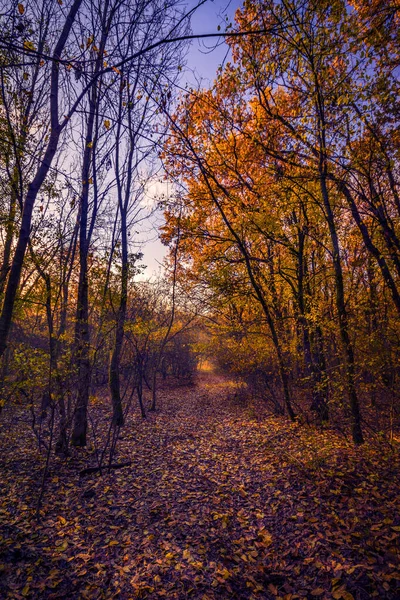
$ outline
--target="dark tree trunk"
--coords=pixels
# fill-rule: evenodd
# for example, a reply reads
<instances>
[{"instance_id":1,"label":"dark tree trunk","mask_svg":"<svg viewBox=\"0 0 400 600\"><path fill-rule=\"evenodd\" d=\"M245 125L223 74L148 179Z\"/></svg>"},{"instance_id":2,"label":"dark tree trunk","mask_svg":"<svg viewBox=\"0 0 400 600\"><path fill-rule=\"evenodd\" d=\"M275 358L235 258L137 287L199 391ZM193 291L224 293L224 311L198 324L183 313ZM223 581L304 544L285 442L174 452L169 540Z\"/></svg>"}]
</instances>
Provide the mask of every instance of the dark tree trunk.
<instances>
[{"instance_id":1,"label":"dark tree trunk","mask_svg":"<svg viewBox=\"0 0 400 600\"><path fill-rule=\"evenodd\" d=\"M93 132L94 128L97 93L94 87L91 92L90 104L82 169L82 192L80 201L79 240L79 261L80 269L78 286L75 333L75 360L77 375L77 396L72 437L72 445L77 446L85 446L87 429L87 410L89 399L91 368L90 370L90 335L88 318L89 314L88 293L88 259L89 249L88 226L89 196L89 188L90 170L92 162Z\"/></svg>"},{"instance_id":2,"label":"dark tree trunk","mask_svg":"<svg viewBox=\"0 0 400 600\"><path fill-rule=\"evenodd\" d=\"M331 238L334 272L336 288L336 306L338 313L339 329L346 360L346 376L347 388L352 418L352 431L353 441L357 444L361 444L364 442L361 425L361 417L355 381L355 365L353 349L349 334L347 312L345 303L343 277L340 255L340 247L333 213L329 198L326 179L325 164L320 164L320 181L321 191Z\"/></svg>"},{"instance_id":3,"label":"dark tree trunk","mask_svg":"<svg viewBox=\"0 0 400 600\"><path fill-rule=\"evenodd\" d=\"M53 55L54 60L52 65L51 80L50 105L51 130L48 144L42 161L33 180L29 186L23 206L21 224L16 247L12 261L4 297L4 301L0 318L0 358L4 353L7 345L12 319L14 306L17 295L21 274L30 233L32 216L35 201L49 170L57 150L61 129L58 116L59 74L59 65L57 61L63 51L82 0L75 0L70 10L55 48Z\"/></svg>"},{"instance_id":4,"label":"dark tree trunk","mask_svg":"<svg viewBox=\"0 0 400 600\"><path fill-rule=\"evenodd\" d=\"M354 219L360 231L366 248L371 255L376 259L382 274L384 280L390 291L397 311L400 316L400 295L385 258L377 247L373 242L367 227L363 221L356 204L350 191L344 182L337 182L338 188L344 195L348 203Z\"/></svg>"}]
</instances>

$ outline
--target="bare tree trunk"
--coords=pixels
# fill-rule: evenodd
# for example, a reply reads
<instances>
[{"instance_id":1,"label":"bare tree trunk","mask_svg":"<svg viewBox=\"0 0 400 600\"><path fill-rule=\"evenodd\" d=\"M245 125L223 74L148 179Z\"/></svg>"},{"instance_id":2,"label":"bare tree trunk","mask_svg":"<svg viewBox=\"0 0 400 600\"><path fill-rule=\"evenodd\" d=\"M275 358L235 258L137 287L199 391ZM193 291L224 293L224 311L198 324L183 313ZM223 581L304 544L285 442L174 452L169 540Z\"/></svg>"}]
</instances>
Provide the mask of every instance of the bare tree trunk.
<instances>
[{"instance_id":1,"label":"bare tree trunk","mask_svg":"<svg viewBox=\"0 0 400 600\"><path fill-rule=\"evenodd\" d=\"M54 419L54 411L57 405L60 413L60 417L59 436L56 445L56 453L67 454L68 450L67 425L67 419L66 410L63 392L63 383L61 379L58 367L58 344L54 334L54 322L51 301L52 303L52 288L50 275L43 269L30 243L29 244L31 257L39 274L45 283L46 293L45 305L49 339L49 360L50 364L48 389L44 396L45 404L44 408L51 406Z\"/></svg>"},{"instance_id":2,"label":"bare tree trunk","mask_svg":"<svg viewBox=\"0 0 400 600\"><path fill-rule=\"evenodd\" d=\"M4 291L10 266L11 253L14 234L17 199L17 195L15 187L13 185L11 190L9 211L8 214L6 228L6 234L2 262L0 269L0 305L3 298Z\"/></svg>"},{"instance_id":3,"label":"bare tree trunk","mask_svg":"<svg viewBox=\"0 0 400 600\"><path fill-rule=\"evenodd\" d=\"M366 225L363 221L357 206L350 191L344 182L340 181L336 182L339 190L343 193L348 203L354 219L361 233L365 247L372 256L376 259L382 274L384 280L390 291L397 311L400 316L400 296L394 279L389 269L386 259L372 240Z\"/></svg>"},{"instance_id":4,"label":"bare tree trunk","mask_svg":"<svg viewBox=\"0 0 400 600\"><path fill-rule=\"evenodd\" d=\"M83 0L75 0L66 19L63 29L54 50L51 77L50 106L51 124L51 130L48 144L42 161L33 180L29 186L23 207L21 223L16 247L12 261L8 280L5 292L2 310L0 317L0 358L4 353L7 346L15 301L17 294L31 227L32 214L36 198L47 175L54 157L57 150L60 134L62 129L59 122L58 113L59 78L59 65L57 61L61 56L77 14Z\"/></svg>"},{"instance_id":5,"label":"bare tree trunk","mask_svg":"<svg viewBox=\"0 0 400 600\"><path fill-rule=\"evenodd\" d=\"M106 0L103 9L103 16L101 37L98 54L94 67L93 84L89 92L87 124L82 169L82 190L80 202L79 229L79 258L80 270L78 286L75 334L76 364L78 381L77 392L77 399L72 436L72 445L77 446L86 446L87 426L87 412L89 400L91 377L90 350L89 306L88 263L90 240L96 218L97 202L94 203L90 229L88 225L89 213L89 191L91 183L91 169L93 165L93 155L96 149L96 143L97 133L95 129L96 116L98 111L100 98L99 89L101 82L98 76L103 64L103 54L109 30L111 16L108 15L109 1Z\"/></svg>"},{"instance_id":6,"label":"bare tree trunk","mask_svg":"<svg viewBox=\"0 0 400 600\"><path fill-rule=\"evenodd\" d=\"M126 316L128 288L128 246L127 233L126 214L124 210L121 214L122 254L121 294L119 307L118 308L114 347L111 354L109 373L109 382L111 394L113 410L113 424L122 427L124 424L124 417L122 407L120 388L120 360L124 337L124 328Z\"/></svg>"},{"instance_id":7,"label":"bare tree trunk","mask_svg":"<svg viewBox=\"0 0 400 600\"><path fill-rule=\"evenodd\" d=\"M143 358L140 356L137 357L138 373L137 392L139 405L141 412L142 418L146 418L146 414L143 401L143 387L144 373L144 369Z\"/></svg>"},{"instance_id":8,"label":"bare tree trunk","mask_svg":"<svg viewBox=\"0 0 400 600\"><path fill-rule=\"evenodd\" d=\"M339 329L346 360L346 374L347 388L352 416L352 431L353 441L357 444L361 444L364 442L361 425L361 417L355 381L355 366L353 346L350 339L348 327L348 317L345 303L343 277L340 255L340 247L332 209L330 204L326 180L326 174L324 165L320 165L320 184L333 250L333 261L336 289L336 306L338 313Z\"/></svg>"},{"instance_id":9,"label":"bare tree trunk","mask_svg":"<svg viewBox=\"0 0 400 600\"><path fill-rule=\"evenodd\" d=\"M88 286L88 258L89 250L88 227L89 195L89 189L90 169L92 161L93 134L95 118L97 92L93 88L90 104L82 169L82 191L79 210L79 263L80 267L77 298L75 334L75 361L78 381L77 386L77 399L72 436L72 445L77 446L85 446L87 430L87 409L89 400L90 380L91 373L90 368L90 337L88 317L89 313Z\"/></svg>"},{"instance_id":10,"label":"bare tree trunk","mask_svg":"<svg viewBox=\"0 0 400 600\"><path fill-rule=\"evenodd\" d=\"M320 188L332 245L332 254L336 293L336 307L338 314L339 327L340 335L345 356L345 362L347 389L352 417L352 435L354 443L359 445L364 442L361 424L361 416L355 380L355 364L353 347L350 339L347 313L345 299L343 275L340 253L340 246L333 212L329 197L327 182L328 177L326 132L327 128L323 95L319 83L318 76L315 70L314 64L312 64L316 95L315 106L317 118L318 158L318 171Z\"/></svg>"},{"instance_id":11,"label":"bare tree trunk","mask_svg":"<svg viewBox=\"0 0 400 600\"><path fill-rule=\"evenodd\" d=\"M86 138L86 147L82 172L84 184L81 197L79 235L79 248L80 270L78 286L75 335L75 356L78 382L77 387L77 400L72 437L72 445L77 446L85 446L87 430L87 410L89 398L90 380L90 338L88 318L89 311L88 302L88 246L87 231L89 187L90 151L87 144L91 144L94 119L94 112L90 115L92 120L89 124Z\"/></svg>"},{"instance_id":12,"label":"bare tree trunk","mask_svg":"<svg viewBox=\"0 0 400 600\"><path fill-rule=\"evenodd\" d=\"M297 299L299 315L299 320L303 336L303 349L307 372L308 376L311 378L312 394L311 410L315 410L321 422L329 420L329 413L327 401L327 393L325 369L320 360L319 353L313 351L311 341L311 331L312 327L306 314L304 282L304 246L305 234L303 230L299 230L298 239L299 239L297 273L298 287Z\"/></svg>"}]
</instances>

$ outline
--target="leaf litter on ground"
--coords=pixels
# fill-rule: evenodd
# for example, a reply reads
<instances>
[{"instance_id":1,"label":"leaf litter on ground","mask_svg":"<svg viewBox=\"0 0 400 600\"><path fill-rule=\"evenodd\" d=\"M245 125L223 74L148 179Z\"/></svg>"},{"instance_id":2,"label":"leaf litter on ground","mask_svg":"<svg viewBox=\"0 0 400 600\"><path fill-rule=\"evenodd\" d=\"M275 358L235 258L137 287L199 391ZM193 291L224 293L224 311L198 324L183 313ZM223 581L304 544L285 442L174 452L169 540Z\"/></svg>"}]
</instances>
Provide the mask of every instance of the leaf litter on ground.
<instances>
[{"instance_id":1,"label":"leaf litter on ground","mask_svg":"<svg viewBox=\"0 0 400 600\"><path fill-rule=\"evenodd\" d=\"M271 599L332 598L338 600L396 599L400 597L400 568L399 449L369 443L359 448L331 431L320 431L268 415L264 405L235 401L231 382L213 374L202 374L196 386L162 390L162 409L143 420L133 409L119 438L117 462L132 464L101 476L97 473L79 478L79 471L93 461L93 450L75 450L67 461L53 456L39 524L34 515L44 458L37 452L23 407L13 407L3 416L1 466L2 478L0 564L0 596L6 598L57 598L234 599ZM91 409L101 423L108 409L99 401Z\"/></svg>"}]
</instances>

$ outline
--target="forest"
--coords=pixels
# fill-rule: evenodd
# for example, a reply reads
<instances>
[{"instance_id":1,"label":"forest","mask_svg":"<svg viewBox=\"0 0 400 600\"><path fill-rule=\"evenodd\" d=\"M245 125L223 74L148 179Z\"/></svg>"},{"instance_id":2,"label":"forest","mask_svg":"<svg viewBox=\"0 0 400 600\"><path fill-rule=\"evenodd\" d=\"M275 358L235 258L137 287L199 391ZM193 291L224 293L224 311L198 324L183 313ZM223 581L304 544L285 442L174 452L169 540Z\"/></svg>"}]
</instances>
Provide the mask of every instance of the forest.
<instances>
[{"instance_id":1,"label":"forest","mask_svg":"<svg viewBox=\"0 0 400 600\"><path fill-rule=\"evenodd\" d=\"M276 599L395 600L400 597L400 6L396 0L247 0L222 4L218 22L213 0L0 0L0 597L10 599ZM222 48L226 54L209 85L191 78L191 44L206 44L203 58ZM154 273L145 265L152 237L164 245L163 265ZM195 25L200 11L208 11L208 29L199 34Z\"/></svg>"}]
</instances>

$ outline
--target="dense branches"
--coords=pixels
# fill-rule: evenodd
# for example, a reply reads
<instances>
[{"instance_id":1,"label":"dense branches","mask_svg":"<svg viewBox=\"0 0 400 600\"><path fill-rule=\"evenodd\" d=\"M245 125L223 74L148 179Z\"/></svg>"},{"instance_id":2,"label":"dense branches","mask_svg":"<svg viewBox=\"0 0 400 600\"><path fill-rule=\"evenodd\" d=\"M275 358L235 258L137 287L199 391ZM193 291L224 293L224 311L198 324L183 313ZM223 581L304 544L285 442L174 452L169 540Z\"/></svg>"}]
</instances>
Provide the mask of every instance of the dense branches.
<instances>
[{"instance_id":1,"label":"dense branches","mask_svg":"<svg viewBox=\"0 0 400 600\"><path fill-rule=\"evenodd\" d=\"M385 385L383 364L380 371L370 344L379 335L386 339L390 354L396 351L399 309L398 182L398 124L397 81L392 66L397 51L390 45L386 56L370 27L370 15L358 8L336 3L259 1L247 3L237 14L237 31L265 27L273 31L265 36L230 39L234 61L219 74L212 91L195 91L183 97L174 116L169 118L172 136L165 149L167 172L185 186L186 209L183 215L187 270L193 281L206 281L226 318L226 296L232 293L235 306L244 305L246 318L237 324L245 330L261 309L271 337L288 412L289 381L286 373L297 374L291 385L303 381L312 394L311 405L324 420L328 415L328 392L339 402L334 386L347 391L354 442L362 443L359 391L361 382L375 380L377 386ZM363 316L373 293L374 312L378 303L385 307L385 319L373 319L373 330L366 330ZM166 213L165 238L174 237L175 218L173 205ZM256 303L238 297L234 282L240 280ZM393 36L393 21L382 11L385 24L382 35ZM337 334L332 325L332 317L337 321ZM261 320L259 332L261 336L264 328ZM267 345L260 341L268 357Z\"/></svg>"}]
</instances>

